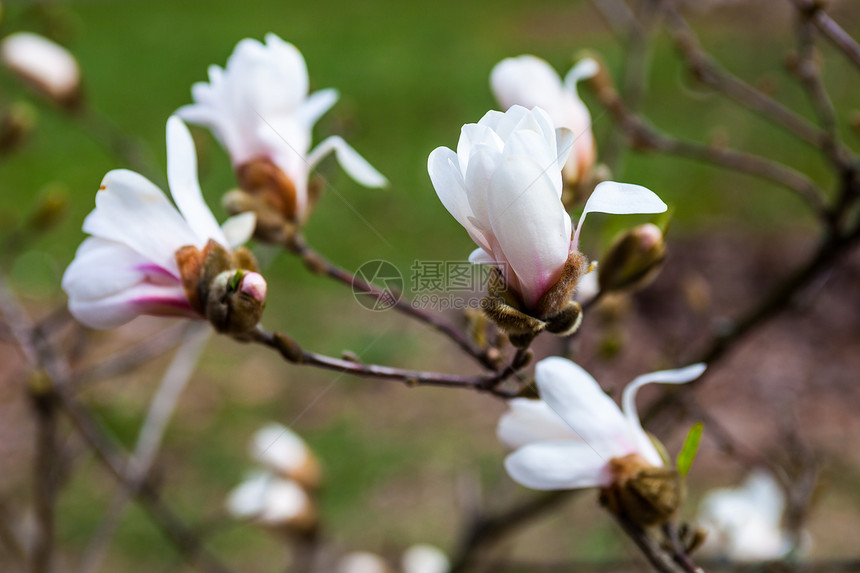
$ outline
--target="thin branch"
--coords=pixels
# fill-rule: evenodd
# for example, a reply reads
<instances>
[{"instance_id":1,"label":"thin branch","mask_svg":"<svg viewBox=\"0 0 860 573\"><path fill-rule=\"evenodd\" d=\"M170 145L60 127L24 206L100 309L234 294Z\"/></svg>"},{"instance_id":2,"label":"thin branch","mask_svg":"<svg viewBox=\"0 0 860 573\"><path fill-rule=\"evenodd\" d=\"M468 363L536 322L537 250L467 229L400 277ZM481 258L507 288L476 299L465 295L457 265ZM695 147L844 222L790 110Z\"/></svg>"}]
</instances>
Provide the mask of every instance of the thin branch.
<instances>
[{"instance_id":1,"label":"thin branch","mask_svg":"<svg viewBox=\"0 0 860 573\"><path fill-rule=\"evenodd\" d=\"M802 140L807 142L820 149L822 144L827 139L827 134L796 113L769 96L753 87L721 66L702 48L698 38L677 9L672 1L662 0L660 4L664 12L667 29L678 51L693 74L697 79L723 93L738 103L792 133Z\"/></svg>"},{"instance_id":2,"label":"thin branch","mask_svg":"<svg viewBox=\"0 0 860 573\"><path fill-rule=\"evenodd\" d=\"M680 567L648 533L635 524L621 516L613 514L617 522L630 539L634 542L655 570L661 573L677 573L681 572L696 573L700 573L700 570L696 569L691 571Z\"/></svg>"},{"instance_id":3,"label":"thin branch","mask_svg":"<svg viewBox=\"0 0 860 573\"><path fill-rule=\"evenodd\" d=\"M383 379L400 381L408 386L430 386L468 389L489 393L502 398L514 398L518 393L498 388L499 384L516 373L518 369L514 364L488 375L466 376L424 371L417 371L357 362L335 358L307 351L301 348L295 341L280 333L271 333L259 326L249 334L245 340L265 345L278 351L285 360L291 363L315 367L367 378Z\"/></svg>"},{"instance_id":4,"label":"thin branch","mask_svg":"<svg viewBox=\"0 0 860 573\"><path fill-rule=\"evenodd\" d=\"M843 52L854 65L860 68L860 45L837 23L822 9L822 3L815 0L791 0L798 9L808 14L808 16L825 37L827 37L837 48Z\"/></svg>"},{"instance_id":5,"label":"thin branch","mask_svg":"<svg viewBox=\"0 0 860 573\"><path fill-rule=\"evenodd\" d=\"M447 337L487 369L494 370L499 367L500 355L496 349L481 349L463 332L436 316L415 307L409 300L399 296L395 302L391 300L392 294L335 265L310 247L298 233L286 237L283 243L284 247L300 257L304 264L311 272L332 278L352 288L357 292L371 296L382 302L391 303L394 309L433 328Z\"/></svg>"},{"instance_id":6,"label":"thin branch","mask_svg":"<svg viewBox=\"0 0 860 573\"><path fill-rule=\"evenodd\" d=\"M627 135L633 148L644 151L655 151L697 160L760 178L780 185L791 190L807 202L816 213L823 216L827 211L826 195L813 181L803 174L780 163L749 153L682 140L666 134L648 125L628 108L618 95L608 78L604 82L594 83L596 95L600 101L609 111Z\"/></svg>"},{"instance_id":7,"label":"thin branch","mask_svg":"<svg viewBox=\"0 0 860 573\"><path fill-rule=\"evenodd\" d=\"M145 482L157 455L165 431L180 396L192 375L201 353L212 332L209 324L196 322L190 324L184 330L185 338L164 375L157 391L150 405L148 413L140 431L136 448L127 471L137 489ZM95 572L100 567L109 544L124 512L125 507L131 498L131 492L127 489L122 489L114 495L106 514L88 545L79 572L84 573Z\"/></svg>"},{"instance_id":8,"label":"thin branch","mask_svg":"<svg viewBox=\"0 0 860 573\"><path fill-rule=\"evenodd\" d=\"M31 553L31 558L29 570L33 573L48 573L52 570L55 536L55 509L57 488L56 486L58 453L57 432L57 415L56 403L50 391L31 388L30 396L36 419L36 459L33 465L34 501L36 521L37 525Z\"/></svg>"}]
</instances>

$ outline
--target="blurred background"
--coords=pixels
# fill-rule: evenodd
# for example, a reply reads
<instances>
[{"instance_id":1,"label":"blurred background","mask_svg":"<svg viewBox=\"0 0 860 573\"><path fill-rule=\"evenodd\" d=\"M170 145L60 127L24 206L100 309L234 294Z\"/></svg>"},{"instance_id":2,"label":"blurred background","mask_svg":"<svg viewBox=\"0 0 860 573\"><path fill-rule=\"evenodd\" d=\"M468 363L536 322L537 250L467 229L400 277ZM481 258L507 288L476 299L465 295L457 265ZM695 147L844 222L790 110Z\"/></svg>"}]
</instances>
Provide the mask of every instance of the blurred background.
<instances>
[{"instance_id":1,"label":"blurred background","mask_svg":"<svg viewBox=\"0 0 860 573\"><path fill-rule=\"evenodd\" d=\"M239 39L274 33L297 46L306 58L313 89L336 87L341 100L316 126L316 139L339 133L392 182L387 190L364 190L328 159L320 169L328 184L305 232L310 245L351 271L372 258L391 261L408 277L413 261L463 261L474 246L439 203L426 172L427 155L437 146L455 147L460 128L496 106L487 82L494 63L527 52L548 60L562 75L585 52L599 57L616 77L623 68L625 50L589 1L448 1L413 4L383 0L346 2L106 1L4 2L0 35L28 29L65 45L79 60L90 114L74 116L31 94L7 71L0 72L0 106L26 103L36 123L23 144L0 158L0 233L9 238L44 197L60 192L69 202L63 220L16 251L0 253L1 266L35 318L49 316L65 303L59 280L84 236L80 227L105 172L130 166L103 144L117 131L136 141L147 176L164 188L166 119L189 100L191 83L204 80L209 64L223 65ZM251 465L246 450L253 431L271 420L290 426L307 440L322 462L326 482L320 498L324 536L342 550L364 549L394 556L411 543L428 542L452 552L465 524L464 492L480 488L489 507L505 507L527 494L503 473L504 448L494 436L502 401L465 391L416 388L289 366L268 350L213 337L178 406L156 466L164 496L185 520L204 531L209 547L239 571L280 571L285 552L279 539L224 516L224 499ZM648 186L670 204L669 259L655 284L632 297L611 300L589 313L574 348L576 358L612 392L636 375L691 359L723 317L739 315L802 261L815 246L816 223L794 195L771 184L686 160L624 151L612 178ZM860 521L858 422L860 355L860 259L855 255L805 291L800 305L746 339L698 392L699 399L746 448L780 460L790 448L786 426L800 427L800 439L823 465L806 527L815 558L855 558ZM476 367L444 338L392 312L371 312L358 305L347 287L308 273L296 258L257 247L270 287L264 325L289 333L307 349L336 356L348 349L367 362L472 374ZM828 190L835 184L820 154L690 79L667 37L659 33L649 49L642 114L673 135L769 155L809 175ZM814 117L802 91L783 65L787 53L796 47L789 3L709 1L692 6L688 15L707 49L734 72L808 118ZM633 559L636 551L597 506L596 495L586 492L501 543L492 556L547 563ZM73 570L117 487L112 479L69 432L72 472L58 499L59 570ZM0 375L0 495L11 512L25 520L32 452L32 421L14 370L16 347L3 340ZM169 360L169 352L131 374L82 385L80 395L118 442L131 449L153 393ZM102 571L190 571L134 503L125 514ZM860 76L837 53L822 45L823 73L849 145L857 149L856 108ZM737 484L746 473L744 465L717 451L705 425L705 442L690 476L690 500L682 515L691 517L704 490ZM221 221L220 195L236 186L228 157L207 131L195 130L203 192ZM142 319L113 332L87 332L83 366L165 328L166 320ZM591 215L582 248L598 259L618 231L648 221L648 217ZM582 89L601 149L615 126L587 89ZM681 415L653 430L675 451L693 420ZM835 1L831 14L853 34L860 34L860 5ZM537 357L559 352L558 341L540 338Z\"/></svg>"}]
</instances>

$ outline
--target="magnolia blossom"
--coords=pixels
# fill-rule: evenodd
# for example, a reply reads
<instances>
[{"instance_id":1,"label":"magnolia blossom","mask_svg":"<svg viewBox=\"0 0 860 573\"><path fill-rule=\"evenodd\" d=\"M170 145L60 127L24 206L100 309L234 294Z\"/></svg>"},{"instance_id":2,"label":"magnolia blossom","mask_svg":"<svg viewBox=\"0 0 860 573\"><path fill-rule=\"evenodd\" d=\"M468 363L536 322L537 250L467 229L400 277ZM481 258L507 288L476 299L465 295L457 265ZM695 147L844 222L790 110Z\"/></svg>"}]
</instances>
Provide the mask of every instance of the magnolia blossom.
<instances>
[{"instance_id":1,"label":"magnolia blossom","mask_svg":"<svg viewBox=\"0 0 860 573\"><path fill-rule=\"evenodd\" d=\"M171 117L167 123L167 176L175 207L159 188L138 173L126 170L113 170L106 175L96 196L96 207L84 221L83 230L92 236L83 242L63 277L62 285L69 298L69 309L75 318L89 327L100 329L115 328L140 315L173 315L204 318L192 305L183 287L176 255L182 247L191 246L203 249L211 239L228 250L245 242L253 232L255 218L250 213L233 217L220 227L204 201L198 181L195 149L188 129L178 117ZM266 283L258 273L247 273L241 284L241 290L256 300L265 300Z\"/></svg>"},{"instance_id":2,"label":"magnolia blossom","mask_svg":"<svg viewBox=\"0 0 860 573\"><path fill-rule=\"evenodd\" d=\"M612 460L636 454L651 466L662 467L664 463L654 444L641 426L635 406L635 395L643 385L654 382L674 384L686 383L700 376L705 370L705 364L696 364L682 369L656 372L637 377L624 389L621 410L584 369L567 359L552 356L538 363L534 372L542 400L518 398L510 401L510 410L502 416L497 431L499 438L515 451L506 458L505 467L512 479L527 487L542 490L567 489L590 487L608 487L614 480L609 468Z\"/></svg>"},{"instance_id":3,"label":"magnolia blossom","mask_svg":"<svg viewBox=\"0 0 860 573\"><path fill-rule=\"evenodd\" d=\"M7 67L53 99L61 103L70 103L78 96L80 83L80 71L77 61L65 48L42 36L28 32L19 32L7 36L0 44L0 58Z\"/></svg>"},{"instance_id":4,"label":"magnolia blossom","mask_svg":"<svg viewBox=\"0 0 860 573\"><path fill-rule=\"evenodd\" d=\"M288 179L293 187L295 217L301 221L308 207L308 180L311 170L329 153L334 152L343 169L360 184L370 187L381 187L387 184L387 180L339 136L328 137L310 151L313 124L337 102L338 94L334 89L321 90L309 95L309 80L305 60L296 47L273 34L267 34L265 45L250 38L239 42L223 69L214 65L209 68L209 83L197 83L192 87L193 104L182 107L177 113L187 121L210 128L230 155L234 167L241 173L243 168L261 160L273 163Z\"/></svg>"},{"instance_id":5,"label":"magnolia blossom","mask_svg":"<svg viewBox=\"0 0 860 573\"><path fill-rule=\"evenodd\" d=\"M356 551L345 555L339 561L336 569L336 573L393 573L387 562L380 556L370 552L362 551Z\"/></svg>"},{"instance_id":6,"label":"magnolia blossom","mask_svg":"<svg viewBox=\"0 0 860 573\"><path fill-rule=\"evenodd\" d=\"M564 165L563 173L565 181L575 183L589 171L595 160L596 152L589 111L577 94L577 81L594 75L598 70L598 63L589 58L582 60L568 72L563 82L553 68L543 59L530 55L523 55L518 57L504 59L495 66L491 73L491 88L501 107L507 109L514 105L520 105L528 108L539 107L546 111L556 128L567 128L573 133L572 152Z\"/></svg>"},{"instance_id":7,"label":"magnolia blossom","mask_svg":"<svg viewBox=\"0 0 860 573\"><path fill-rule=\"evenodd\" d=\"M401 561L403 573L449 573L451 565L449 560L445 553L436 547L428 544L417 544L408 548L404 553Z\"/></svg>"},{"instance_id":8,"label":"magnolia blossom","mask_svg":"<svg viewBox=\"0 0 860 573\"><path fill-rule=\"evenodd\" d=\"M319 485L320 477L319 463L313 453L301 437L285 426L275 423L271 423L262 428L255 433L250 444L250 450L251 456L255 461L285 477L291 478L304 486L313 488Z\"/></svg>"},{"instance_id":9,"label":"magnolia blossom","mask_svg":"<svg viewBox=\"0 0 860 573\"><path fill-rule=\"evenodd\" d=\"M783 490L771 475L763 471L754 471L739 488L731 489L720 489L709 492L703 499L699 508L699 520L708 532L702 552L741 561L757 561L778 559L785 556L792 548L791 537L781 526L785 503Z\"/></svg>"},{"instance_id":10,"label":"magnolia blossom","mask_svg":"<svg viewBox=\"0 0 860 573\"><path fill-rule=\"evenodd\" d=\"M623 213L652 213L665 211L667 207L654 193L644 187L613 182L604 182L597 186L586 204L575 233L561 200L562 186L561 170L569 153L574 134L567 128L555 129L549 116L540 108L529 109L516 105L505 112L490 111L476 124L463 125L456 152L443 146L433 150L428 159L429 175L441 202L465 229L479 248L470 255L470 262L495 266L502 272L508 287L519 294L527 308L533 308L541 297L558 281L571 252L577 250L579 233L588 212Z\"/></svg>"},{"instance_id":11,"label":"magnolia blossom","mask_svg":"<svg viewBox=\"0 0 860 573\"><path fill-rule=\"evenodd\" d=\"M281 478L268 472L255 472L232 491L227 502L227 508L231 515L239 519L251 520L266 526L275 527L289 527L297 529L306 529L316 524L316 516L313 503L304 489L294 481Z\"/></svg>"}]
</instances>

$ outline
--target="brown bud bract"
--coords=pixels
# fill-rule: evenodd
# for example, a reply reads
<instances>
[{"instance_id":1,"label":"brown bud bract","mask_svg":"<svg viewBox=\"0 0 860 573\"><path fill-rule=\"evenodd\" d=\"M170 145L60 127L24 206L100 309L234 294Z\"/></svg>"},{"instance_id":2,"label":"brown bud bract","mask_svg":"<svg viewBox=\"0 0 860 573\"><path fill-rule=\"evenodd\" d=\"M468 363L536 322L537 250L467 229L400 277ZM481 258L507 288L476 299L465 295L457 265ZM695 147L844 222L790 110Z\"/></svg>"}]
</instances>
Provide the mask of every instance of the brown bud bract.
<instances>
[{"instance_id":1,"label":"brown bud bract","mask_svg":"<svg viewBox=\"0 0 860 573\"><path fill-rule=\"evenodd\" d=\"M642 527L657 525L664 523L673 517L682 504L685 496L685 489L683 480L676 470L651 465L638 454L631 454L620 458L614 458L609 461L609 469L614 481L611 485L601 490L601 502L608 510L633 522Z\"/></svg>"},{"instance_id":2,"label":"brown bud bract","mask_svg":"<svg viewBox=\"0 0 860 573\"><path fill-rule=\"evenodd\" d=\"M666 257L666 247L661 231L654 224L644 224L625 233L614 242L601 262L598 271L598 279L601 290L606 291L642 288L651 282L656 276Z\"/></svg>"}]
</instances>

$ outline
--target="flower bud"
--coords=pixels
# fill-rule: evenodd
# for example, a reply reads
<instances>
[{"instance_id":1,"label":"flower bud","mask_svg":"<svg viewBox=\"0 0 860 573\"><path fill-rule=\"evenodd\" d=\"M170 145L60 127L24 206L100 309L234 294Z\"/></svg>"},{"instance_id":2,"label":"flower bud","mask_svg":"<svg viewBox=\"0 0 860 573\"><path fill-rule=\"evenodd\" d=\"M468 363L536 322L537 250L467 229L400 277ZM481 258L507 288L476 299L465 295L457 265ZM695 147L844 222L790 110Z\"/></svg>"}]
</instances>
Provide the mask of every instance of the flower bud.
<instances>
[{"instance_id":1,"label":"flower bud","mask_svg":"<svg viewBox=\"0 0 860 573\"><path fill-rule=\"evenodd\" d=\"M402 558L402 569L404 573L448 573L451 566L449 559L442 551L432 545L424 544L417 544L408 548L405 552Z\"/></svg>"},{"instance_id":2,"label":"flower bud","mask_svg":"<svg viewBox=\"0 0 860 573\"><path fill-rule=\"evenodd\" d=\"M256 217L256 226L254 232L254 237L263 242L270 243L279 243L283 241L284 237L292 234L294 225L284 219L284 215L274 208L261 197L242 190L237 189L227 192L222 199L222 204L227 212L232 215L248 212L253 212Z\"/></svg>"},{"instance_id":3,"label":"flower bud","mask_svg":"<svg viewBox=\"0 0 860 573\"><path fill-rule=\"evenodd\" d=\"M272 423L259 430L253 437L250 447L250 452L253 459L284 477L293 480L308 489L315 489L320 485L321 473L319 462L314 454L302 438L288 428L279 424Z\"/></svg>"},{"instance_id":4,"label":"flower bud","mask_svg":"<svg viewBox=\"0 0 860 573\"><path fill-rule=\"evenodd\" d=\"M218 274L210 285L205 310L205 316L219 332L234 334L242 334L254 328L259 322L265 305L266 283L262 276L255 272L246 273L241 270L230 270Z\"/></svg>"},{"instance_id":5,"label":"flower bud","mask_svg":"<svg viewBox=\"0 0 860 573\"><path fill-rule=\"evenodd\" d=\"M643 288L655 278L666 256L666 248L662 232L658 227L652 224L647 224L636 227L624 234L613 243L606 255L601 261L598 271L598 280L602 291Z\"/></svg>"},{"instance_id":6,"label":"flower bud","mask_svg":"<svg viewBox=\"0 0 860 573\"><path fill-rule=\"evenodd\" d=\"M336 570L337 573L393 573L392 569L382 557L372 553L363 551L350 553L341 558Z\"/></svg>"},{"instance_id":7,"label":"flower bud","mask_svg":"<svg viewBox=\"0 0 860 573\"><path fill-rule=\"evenodd\" d=\"M303 488L291 480L285 480L264 472L254 474L232 491L227 502L227 508L231 515L240 519L248 519L265 527L280 531L299 534L306 534L312 532L318 524L318 517L313 502Z\"/></svg>"},{"instance_id":8,"label":"flower bud","mask_svg":"<svg viewBox=\"0 0 860 573\"><path fill-rule=\"evenodd\" d=\"M610 459L608 468L613 480L611 484L601 490L601 502L608 510L633 522L642 527L662 524L673 517L682 504L685 496L684 481L676 470L651 465L640 454L630 454L624 457Z\"/></svg>"},{"instance_id":9,"label":"flower bud","mask_svg":"<svg viewBox=\"0 0 860 573\"><path fill-rule=\"evenodd\" d=\"M9 69L34 88L64 107L74 108L80 100L80 72L77 61L66 49L42 36L27 32L19 32L7 36L0 44L0 59Z\"/></svg>"},{"instance_id":10,"label":"flower bud","mask_svg":"<svg viewBox=\"0 0 860 573\"><path fill-rule=\"evenodd\" d=\"M5 112L0 120L0 153L7 153L13 150L22 143L32 130L35 125L37 114L32 105L24 102L19 102L14 104Z\"/></svg>"}]
</instances>

